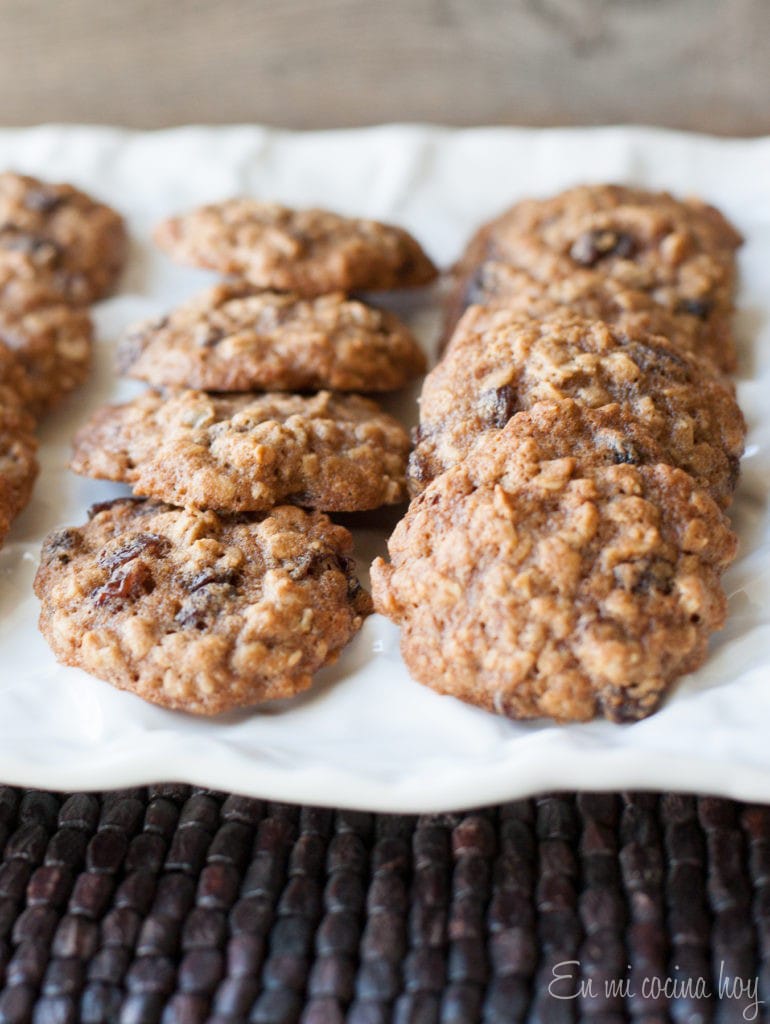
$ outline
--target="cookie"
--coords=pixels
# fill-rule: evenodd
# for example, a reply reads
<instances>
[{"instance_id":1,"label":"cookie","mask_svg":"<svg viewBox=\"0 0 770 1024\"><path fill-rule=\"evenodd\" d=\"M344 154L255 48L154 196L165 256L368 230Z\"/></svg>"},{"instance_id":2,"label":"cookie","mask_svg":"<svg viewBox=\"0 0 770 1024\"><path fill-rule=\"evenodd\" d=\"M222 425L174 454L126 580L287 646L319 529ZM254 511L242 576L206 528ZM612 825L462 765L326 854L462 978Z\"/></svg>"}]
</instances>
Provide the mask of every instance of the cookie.
<instances>
[{"instance_id":1,"label":"cookie","mask_svg":"<svg viewBox=\"0 0 770 1024\"><path fill-rule=\"evenodd\" d=\"M588 409L618 402L627 418L636 420L666 452L666 461L696 477L722 507L729 505L737 480L746 427L731 385L704 370L704 363L674 349L665 339L641 332L635 337L603 322L556 314L538 321L510 313L473 307L464 315L445 357L426 378L420 400L420 424L410 465L410 485L414 492L465 456L485 430L502 428L515 413L542 401L553 402L569 397Z\"/></svg>"},{"instance_id":2,"label":"cookie","mask_svg":"<svg viewBox=\"0 0 770 1024\"><path fill-rule=\"evenodd\" d=\"M34 586L41 603L40 629L60 662L76 666L160 706L207 716L271 699L289 697L310 687L314 673L334 660L359 629L371 606L370 597L358 586L351 559L352 537L320 513L310 514L293 507L280 507L263 516L222 517L218 514L126 499L95 507L86 526L57 530L46 539Z\"/></svg>"},{"instance_id":3,"label":"cookie","mask_svg":"<svg viewBox=\"0 0 770 1024\"><path fill-rule=\"evenodd\" d=\"M563 399L556 402L537 402L529 410L516 413L502 429L491 429L481 434L464 457L473 458L476 472L501 480L503 486L527 480L542 472L544 464L550 461L568 459L574 464L574 472L581 476L589 473L597 466L670 464L669 453L645 426L619 404L607 404L595 409L585 407L570 399Z\"/></svg>"},{"instance_id":4,"label":"cookie","mask_svg":"<svg viewBox=\"0 0 770 1024\"><path fill-rule=\"evenodd\" d=\"M672 312L647 292L629 289L611 278L592 270L576 271L568 276L542 282L501 262L489 261L479 265L464 284L461 295L456 295L445 333L444 348L451 342L451 335L463 310L473 304L505 309L537 319L561 311L608 322L619 330L645 331L664 336L675 348L702 359L708 359L719 372L730 372L737 365L737 353L732 331L730 311L693 302Z\"/></svg>"},{"instance_id":5,"label":"cookie","mask_svg":"<svg viewBox=\"0 0 770 1024\"><path fill-rule=\"evenodd\" d=\"M29 411L36 417L50 410L67 394L85 381L91 370L93 350L93 326L90 316L85 310L62 303L34 307L24 312L8 312L0 307L0 343L13 353L26 375L23 387L24 400Z\"/></svg>"},{"instance_id":6,"label":"cookie","mask_svg":"<svg viewBox=\"0 0 770 1024\"><path fill-rule=\"evenodd\" d=\"M415 239L404 229L370 220L346 217L319 209L295 210L278 204L242 198L204 206L189 213L167 219L156 228L155 242L177 261L241 277L262 288L293 291L309 297L335 291L391 289L426 285L437 277L436 268Z\"/></svg>"},{"instance_id":7,"label":"cookie","mask_svg":"<svg viewBox=\"0 0 770 1024\"><path fill-rule=\"evenodd\" d=\"M653 712L675 678L696 668L705 660L709 635L723 625L727 604L718 578L735 553L736 540L723 513L690 476L670 466L597 465L581 476L574 459L544 460L540 472L523 481L512 480L472 457L436 479L412 504L389 541L390 564L378 558L371 569L375 609L402 626L401 650L413 678L441 692L514 718L550 717L559 721L588 720L599 713L614 721L636 720Z\"/></svg>"},{"instance_id":8,"label":"cookie","mask_svg":"<svg viewBox=\"0 0 770 1024\"><path fill-rule=\"evenodd\" d=\"M724 321L732 311L736 276L735 251L742 241L738 233L716 209L696 200L678 201L668 194L608 185L572 188L550 199L522 201L478 231L455 269L455 288L450 304L450 319L456 319L469 302L485 302L488 291L509 290L498 265L524 273L553 299L558 299L560 283L576 274L584 275L579 290L587 304L574 310L594 316L596 302L608 306L633 304L652 313L657 306L670 315L684 318L682 331L695 334L691 346L702 345L707 356L718 359L723 370L734 369L735 354L730 344L724 345ZM521 278L511 288L521 290Z\"/></svg>"},{"instance_id":9,"label":"cookie","mask_svg":"<svg viewBox=\"0 0 770 1024\"><path fill-rule=\"evenodd\" d=\"M126 404L101 408L77 435L72 468L80 474L130 483L138 494L182 506L193 506L233 512L264 510L283 501L327 511L357 511L399 502L406 496L405 472L410 439L402 426L367 399L321 392L310 397L271 393L263 395L213 395L197 391L183 391L166 397L151 391Z\"/></svg>"},{"instance_id":10,"label":"cookie","mask_svg":"<svg viewBox=\"0 0 770 1024\"><path fill-rule=\"evenodd\" d=\"M394 315L348 299L338 293L305 300L294 294L259 292L239 284L214 287L161 319L147 322L128 334L119 351L120 372L158 386L178 386L220 391L333 389L344 391L378 392L399 389L426 370L425 357L409 330Z\"/></svg>"},{"instance_id":11,"label":"cookie","mask_svg":"<svg viewBox=\"0 0 770 1024\"><path fill-rule=\"evenodd\" d=\"M6 384L0 384L0 544L4 540L14 519L28 504L39 469L36 454L38 445L33 432L34 422L18 401L5 395ZM0 356L0 367L5 357Z\"/></svg>"},{"instance_id":12,"label":"cookie","mask_svg":"<svg viewBox=\"0 0 770 1024\"><path fill-rule=\"evenodd\" d=\"M115 211L70 185L45 183L29 176L7 172L0 174L0 294L5 309L15 301L14 309L25 308L28 301L37 304L41 298L79 304L91 303L110 293L116 285L127 255L127 235L123 220Z\"/></svg>"},{"instance_id":13,"label":"cookie","mask_svg":"<svg viewBox=\"0 0 770 1024\"><path fill-rule=\"evenodd\" d=\"M6 416L11 409L18 418L19 425L29 432L35 429L35 419L30 410L30 404L33 393L33 389L27 373L13 350L2 342L0 334L0 410L6 410Z\"/></svg>"},{"instance_id":14,"label":"cookie","mask_svg":"<svg viewBox=\"0 0 770 1024\"><path fill-rule=\"evenodd\" d=\"M19 315L44 305L61 303L61 298L51 284L37 274L35 266L24 254L17 251L4 250L0 247L0 309L7 314Z\"/></svg>"}]
</instances>

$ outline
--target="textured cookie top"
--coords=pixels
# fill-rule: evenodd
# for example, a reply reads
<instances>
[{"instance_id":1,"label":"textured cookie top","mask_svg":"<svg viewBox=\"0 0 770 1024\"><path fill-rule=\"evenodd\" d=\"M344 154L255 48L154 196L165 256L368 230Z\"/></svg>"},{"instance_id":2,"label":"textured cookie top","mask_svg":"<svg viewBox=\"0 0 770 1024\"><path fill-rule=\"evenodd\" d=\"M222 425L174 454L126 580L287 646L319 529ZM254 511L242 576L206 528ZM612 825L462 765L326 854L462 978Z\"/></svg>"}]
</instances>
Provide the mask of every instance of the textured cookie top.
<instances>
[{"instance_id":1,"label":"textured cookie top","mask_svg":"<svg viewBox=\"0 0 770 1024\"><path fill-rule=\"evenodd\" d=\"M5 417L11 414L17 417L19 425L30 431L34 429L35 420L30 410L30 404L34 390L27 373L13 349L2 341L2 335L0 331L0 413ZM0 312L0 323L3 316Z\"/></svg>"},{"instance_id":2,"label":"textured cookie top","mask_svg":"<svg viewBox=\"0 0 770 1024\"><path fill-rule=\"evenodd\" d=\"M265 700L292 695L308 687L316 670L335 660L370 610L370 598L358 586L349 557L353 542L348 532L321 515L282 506L261 517L229 517L126 499L94 508L92 519L84 527L58 530L46 539L34 588L42 603L40 628L60 661L77 666L157 704L198 714L213 714Z\"/></svg>"},{"instance_id":3,"label":"textured cookie top","mask_svg":"<svg viewBox=\"0 0 770 1024\"><path fill-rule=\"evenodd\" d=\"M44 296L78 304L90 303L108 294L116 283L127 255L127 236L122 218L113 210L70 185L45 183L31 177L5 172L0 175L0 292L6 309L11 301L17 309ZM30 300L27 290L36 297Z\"/></svg>"},{"instance_id":4,"label":"textured cookie top","mask_svg":"<svg viewBox=\"0 0 770 1024\"><path fill-rule=\"evenodd\" d=\"M505 263L491 260L480 264L457 283L446 326L447 342L461 314L469 305L478 304L488 307L503 308L538 319L560 311L609 322L620 330L645 331L663 336L676 348L698 357L709 359L717 369L726 372L734 371L737 361L735 343L732 335L729 311L706 302L679 303L675 311L657 301L652 293L632 289L596 270L576 270L570 275L542 281Z\"/></svg>"},{"instance_id":5,"label":"textured cookie top","mask_svg":"<svg viewBox=\"0 0 770 1024\"><path fill-rule=\"evenodd\" d=\"M179 386L221 391L277 389L284 390L314 390L325 388L347 391L385 391L398 389L426 370L425 357L411 333L394 315L348 299L338 293L311 299L273 292L254 293L253 288L241 285L222 285L213 288L176 309L169 316L147 322L131 332L121 346L119 361L122 372L158 386Z\"/></svg>"},{"instance_id":6,"label":"textured cookie top","mask_svg":"<svg viewBox=\"0 0 770 1024\"><path fill-rule=\"evenodd\" d=\"M0 545L4 539L14 518L28 503L38 471L36 454L38 445L34 435L35 421L30 412L32 392L32 386L27 374L12 350L2 343L0 334Z\"/></svg>"},{"instance_id":7,"label":"textured cookie top","mask_svg":"<svg viewBox=\"0 0 770 1024\"><path fill-rule=\"evenodd\" d=\"M34 421L15 398L6 394L7 384L0 383L0 544L3 541L13 520L29 501L38 471L37 452L37 442L33 432ZM5 360L5 355L0 353L0 371Z\"/></svg>"},{"instance_id":8,"label":"textured cookie top","mask_svg":"<svg viewBox=\"0 0 770 1024\"><path fill-rule=\"evenodd\" d=\"M36 416L54 407L63 396L81 384L87 377L91 369L93 349L93 326L90 316L85 310L62 303L35 307L24 312L9 312L0 307L0 342L13 353L26 375L22 393L29 412Z\"/></svg>"},{"instance_id":9,"label":"textured cookie top","mask_svg":"<svg viewBox=\"0 0 770 1024\"><path fill-rule=\"evenodd\" d=\"M506 294L524 287L533 294L533 282L543 289L535 298L560 301L560 281L583 275L573 300L561 293L576 312L596 317L602 307L611 313L633 304L635 312L655 312L656 306L682 321L681 327L687 348L702 349L725 369L734 368L734 351L726 341L724 319L732 309L736 272L734 254L742 239L717 209L695 200L678 201L668 194L608 185L576 187L546 200L523 200L478 231L455 269L457 283L450 310L450 321L454 322L468 303L489 301L489 291ZM498 264L526 274L532 281L507 281ZM650 324L651 329L660 330L664 324ZM669 330L678 330L675 320Z\"/></svg>"},{"instance_id":10,"label":"textured cookie top","mask_svg":"<svg viewBox=\"0 0 770 1024\"><path fill-rule=\"evenodd\" d=\"M481 228L468 247L467 256L474 265L489 259L497 259L543 280L570 275L576 271L593 268L634 290L654 291L657 300L672 309L689 300L731 301L734 278L734 254L743 239L717 209L697 200L677 200L667 193L659 193L619 186L579 186L547 199L524 200Z\"/></svg>"},{"instance_id":11,"label":"textured cookie top","mask_svg":"<svg viewBox=\"0 0 770 1024\"><path fill-rule=\"evenodd\" d=\"M503 427L514 414L542 401L551 402L569 398L590 409L617 402L626 416L639 422L667 452L666 461L695 475L722 506L728 505L735 485L746 428L731 386L705 370L702 363L673 348L662 338L641 333L636 338L602 322L556 314L538 321L510 313L471 307L461 321L445 357L426 378L420 399L421 417L410 474L416 489L464 456L483 431Z\"/></svg>"},{"instance_id":12,"label":"textured cookie top","mask_svg":"<svg viewBox=\"0 0 770 1024\"><path fill-rule=\"evenodd\" d=\"M668 452L642 423L617 403L602 406L596 409L585 407L570 399L563 399L557 402L538 402L527 411L518 412L500 429L492 428L477 436L464 452L454 451L451 466L470 456L474 458L477 472L500 480L506 487L540 474L542 462L568 458L573 461L576 472L583 475L599 465L637 465L669 463ZM413 452L409 469L409 484L413 494L420 493L430 481L421 477L422 466L419 457ZM435 465L430 480L451 467Z\"/></svg>"},{"instance_id":13,"label":"textured cookie top","mask_svg":"<svg viewBox=\"0 0 770 1024\"><path fill-rule=\"evenodd\" d=\"M263 395L212 395L197 391L185 391L165 397L151 391L124 405L102 407L77 434L72 469L82 474L132 483L136 493L174 504L233 511L265 510L282 501L328 511L355 511L398 502L406 496L405 473L410 440L402 426L367 399L321 392L311 397L270 393Z\"/></svg>"},{"instance_id":14,"label":"textured cookie top","mask_svg":"<svg viewBox=\"0 0 770 1024\"><path fill-rule=\"evenodd\" d=\"M8 314L14 315L35 309L43 305L60 303L63 297L45 276L39 274L38 269L24 252L0 248L0 308Z\"/></svg>"},{"instance_id":15,"label":"textured cookie top","mask_svg":"<svg viewBox=\"0 0 770 1024\"><path fill-rule=\"evenodd\" d=\"M715 503L682 471L666 466L597 465L581 477L574 459L543 460L539 472L520 482L498 476L494 462L470 459L436 479L414 502L389 541L391 565L378 558L371 569L375 609L402 626L402 652L413 677L441 691L519 719L546 715L562 721L588 719L599 712L614 720L640 719L654 710L672 680L703 662L709 634L723 625L726 603L718 578L735 552L736 539Z\"/></svg>"},{"instance_id":16,"label":"textured cookie top","mask_svg":"<svg viewBox=\"0 0 770 1024\"><path fill-rule=\"evenodd\" d=\"M156 228L155 241L177 261L243 277L259 287L293 291L306 295L361 289L386 289L426 285L436 277L436 269L417 241L404 229L370 220L346 217L319 209L297 210L273 203L241 198L205 206L186 214L165 220Z\"/></svg>"}]
</instances>

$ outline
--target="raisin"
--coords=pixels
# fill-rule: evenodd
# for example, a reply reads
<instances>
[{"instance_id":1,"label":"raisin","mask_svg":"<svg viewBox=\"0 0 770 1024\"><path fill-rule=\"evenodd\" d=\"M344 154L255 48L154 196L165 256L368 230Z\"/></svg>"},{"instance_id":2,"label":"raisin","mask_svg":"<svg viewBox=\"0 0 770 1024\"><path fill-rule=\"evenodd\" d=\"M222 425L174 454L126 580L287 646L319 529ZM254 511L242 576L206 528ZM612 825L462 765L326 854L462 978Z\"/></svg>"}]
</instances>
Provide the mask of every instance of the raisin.
<instances>
[{"instance_id":1,"label":"raisin","mask_svg":"<svg viewBox=\"0 0 770 1024\"><path fill-rule=\"evenodd\" d=\"M591 267L603 259L612 255L622 259L630 258L636 250L636 244L633 238L629 234L606 229L594 229L582 233L575 241L570 250L570 257L582 266Z\"/></svg>"},{"instance_id":2,"label":"raisin","mask_svg":"<svg viewBox=\"0 0 770 1024\"><path fill-rule=\"evenodd\" d=\"M151 570L145 563L140 562L110 576L106 583L94 590L91 595L91 599L97 607L110 606L123 603L124 601L136 599L143 595L151 593L155 585Z\"/></svg>"},{"instance_id":3,"label":"raisin","mask_svg":"<svg viewBox=\"0 0 770 1024\"><path fill-rule=\"evenodd\" d=\"M70 554L78 550L82 544L82 538L79 531L69 528L65 528L51 534L46 542L44 558L48 560L55 558L62 564L68 564L70 560Z\"/></svg>"},{"instance_id":4,"label":"raisin","mask_svg":"<svg viewBox=\"0 0 770 1024\"><path fill-rule=\"evenodd\" d=\"M347 595L349 601L354 602L361 593L363 589L358 579L355 575L349 575L347 579Z\"/></svg>"},{"instance_id":5,"label":"raisin","mask_svg":"<svg viewBox=\"0 0 770 1024\"><path fill-rule=\"evenodd\" d=\"M117 354L117 369L120 374L126 375L135 362L137 362L154 338L150 330L141 330L126 336L119 348Z\"/></svg>"},{"instance_id":6,"label":"raisin","mask_svg":"<svg viewBox=\"0 0 770 1024\"><path fill-rule=\"evenodd\" d=\"M206 584L202 584L196 589L192 591L189 597L183 604L175 616L175 621L184 628L204 629L212 626L221 611L223 606L235 596L235 587L228 583L221 583L212 581Z\"/></svg>"},{"instance_id":7,"label":"raisin","mask_svg":"<svg viewBox=\"0 0 770 1024\"><path fill-rule=\"evenodd\" d=\"M480 411L483 421L488 428L503 428L517 411L517 395L516 390L511 384L483 392L480 398Z\"/></svg>"},{"instance_id":8,"label":"raisin","mask_svg":"<svg viewBox=\"0 0 770 1024\"><path fill-rule=\"evenodd\" d=\"M44 188L37 188L27 193L24 200L24 204L28 210L45 214L51 213L65 202L64 197L52 190Z\"/></svg>"},{"instance_id":9,"label":"raisin","mask_svg":"<svg viewBox=\"0 0 770 1024\"><path fill-rule=\"evenodd\" d=\"M408 465L408 478L416 483L421 485L426 484L432 479L434 475L431 471L430 461L423 456L419 451L413 450L409 456Z\"/></svg>"},{"instance_id":10,"label":"raisin","mask_svg":"<svg viewBox=\"0 0 770 1024\"><path fill-rule=\"evenodd\" d=\"M637 448L631 442L625 441L618 443L612 443L613 462L616 464L624 464L637 465L644 462Z\"/></svg>"},{"instance_id":11,"label":"raisin","mask_svg":"<svg viewBox=\"0 0 770 1024\"><path fill-rule=\"evenodd\" d=\"M204 328L197 333L196 340L199 346L203 348L210 348L214 347L226 337L226 332L222 329L214 326L204 327Z\"/></svg>"},{"instance_id":12,"label":"raisin","mask_svg":"<svg viewBox=\"0 0 770 1024\"><path fill-rule=\"evenodd\" d=\"M200 602L196 601L186 601L179 610L175 617L175 622L183 628L188 629L205 629L208 622L210 610L205 605L201 606Z\"/></svg>"},{"instance_id":13,"label":"raisin","mask_svg":"<svg viewBox=\"0 0 770 1024\"><path fill-rule=\"evenodd\" d=\"M477 304L484 305L488 300L488 290L485 279L486 275L486 268L483 263L468 278L463 295L463 306L466 307Z\"/></svg>"},{"instance_id":14,"label":"raisin","mask_svg":"<svg viewBox=\"0 0 770 1024\"><path fill-rule=\"evenodd\" d=\"M612 700L601 700L602 707L607 718L611 721L618 723L629 723L637 721L648 713L649 709L644 707L640 701L630 696L626 695L616 702ZM617 691L610 691L611 698L615 696Z\"/></svg>"},{"instance_id":15,"label":"raisin","mask_svg":"<svg viewBox=\"0 0 770 1024\"><path fill-rule=\"evenodd\" d=\"M230 569L217 572L214 568L202 570L185 583L185 588L191 593L212 584L227 584L234 587L238 584L240 577L237 571Z\"/></svg>"},{"instance_id":16,"label":"raisin","mask_svg":"<svg viewBox=\"0 0 770 1024\"><path fill-rule=\"evenodd\" d=\"M679 313L692 315L702 319L706 319L712 311L713 305L710 301L704 299L688 298L684 298L677 304L676 311Z\"/></svg>"},{"instance_id":17,"label":"raisin","mask_svg":"<svg viewBox=\"0 0 770 1024\"><path fill-rule=\"evenodd\" d=\"M293 580L298 581L310 577L317 580L324 572L338 568L334 556L328 553L314 552L307 552L298 559L295 565L288 573Z\"/></svg>"},{"instance_id":18,"label":"raisin","mask_svg":"<svg viewBox=\"0 0 770 1024\"><path fill-rule=\"evenodd\" d=\"M353 559L343 555L337 554L335 558L338 567L340 571L347 575L354 571L355 567L355 563Z\"/></svg>"},{"instance_id":19,"label":"raisin","mask_svg":"<svg viewBox=\"0 0 770 1024\"><path fill-rule=\"evenodd\" d=\"M729 471L728 480L730 489L734 490L737 485L740 475L740 458L734 455L728 455L728 461Z\"/></svg>"},{"instance_id":20,"label":"raisin","mask_svg":"<svg viewBox=\"0 0 770 1024\"><path fill-rule=\"evenodd\" d=\"M318 579L325 573L331 571L339 571L348 577L354 571L354 561L343 555L326 552L308 552L297 560L296 564L289 572L290 577L296 581L302 580L307 578Z\"/></svg>"},{"instance_id":21,"label":"raisin","mask_svg":"<svg viewBox=\"0 0 770 1024\"><path fill-rule=\"evenodd\" d=\"M669 566L654 566L643 570L631 589L634 594L644 594L652 592L668 596L672 590Z\"/></svg>"},{"instance_id":22,"label":"raisin","mask_svg":"<svg viewBox=\"0 0 770 1024\"><path fill-rule=\"evenodd\" d=\"M688 369L689 365L688 360L670 347L658 346L653 347L639 342L629 341L625 338L621 338L621 343L625 345L627 353L636 365L645 372L672 374L675 369ZM682 374L677 374L675 379L682 379Z\"/></svg>"},{"instance_id":23,"label":"raisin","mask_svg":"<svg viewBox=\"0 0 770 1024\"><path fill-rule=\"evenodd\" d=\"M167 539L156 534L146 533L137 535L117 549L111 552L105 552L99 557L98 564L102 567L113 571L136 558L140 555L147 554L154 556L162 556L166 554L170 546Z\"/></svg>"},{"instance_id":24,"label":"raisin","mask_svg":"<svg viewBox=\"0 0 770 1024\"><path fill-rule=\"evenodd\" d=\"M45 262L55 262L62 254L62 249L57 243L50 239L14 228L6 226L3 230L3 237L0 243L5 250L18 251Z\"/></svg>"}]
</instances>

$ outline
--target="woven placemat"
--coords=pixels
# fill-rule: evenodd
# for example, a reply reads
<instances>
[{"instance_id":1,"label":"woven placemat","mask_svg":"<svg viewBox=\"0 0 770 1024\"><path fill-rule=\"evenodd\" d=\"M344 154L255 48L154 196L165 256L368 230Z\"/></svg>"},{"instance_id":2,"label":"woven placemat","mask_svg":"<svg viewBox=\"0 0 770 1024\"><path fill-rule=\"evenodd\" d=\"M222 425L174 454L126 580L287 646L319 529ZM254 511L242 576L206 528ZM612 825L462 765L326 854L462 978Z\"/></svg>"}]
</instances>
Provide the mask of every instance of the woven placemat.
<instances>
[{"instance_id":1,"label":"woven placemat","mask_svg":"<svg viewBox=\"0 0 770 1024\"><path fill-rule=\"evenodd\" d=\"M765 1019L770 990L770 808L678 795L552 795L493 808L415 818L279 805L174 784L103 794L54 794L0 787L0 1018L3 1024L254 1022L258 1024L473 1024L477 1022L725 1022Z\"/></svg>"}]
</instances>

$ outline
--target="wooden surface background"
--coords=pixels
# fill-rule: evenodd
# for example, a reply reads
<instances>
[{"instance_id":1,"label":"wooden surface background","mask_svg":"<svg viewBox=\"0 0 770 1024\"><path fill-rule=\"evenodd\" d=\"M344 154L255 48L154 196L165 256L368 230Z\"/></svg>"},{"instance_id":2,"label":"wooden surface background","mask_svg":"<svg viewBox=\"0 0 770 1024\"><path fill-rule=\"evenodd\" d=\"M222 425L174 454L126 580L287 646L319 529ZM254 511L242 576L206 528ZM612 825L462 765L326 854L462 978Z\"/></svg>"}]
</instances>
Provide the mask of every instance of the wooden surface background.
<instances>
[{"instance_id":1,"label":"wooden surface background","mask_svg":"<svg viewBox=\"0 0 770 1024\"><path fill-rule=\"evenodd\" d=\"M401 120L449 123L581 124L643 122L732 134L770 133L770 0L77 0L0 0L0 124L11 125L57 121L103 122L150 128L177 123L254 121L296 127L332 127Z\"/></svg>"}]
</instances>

